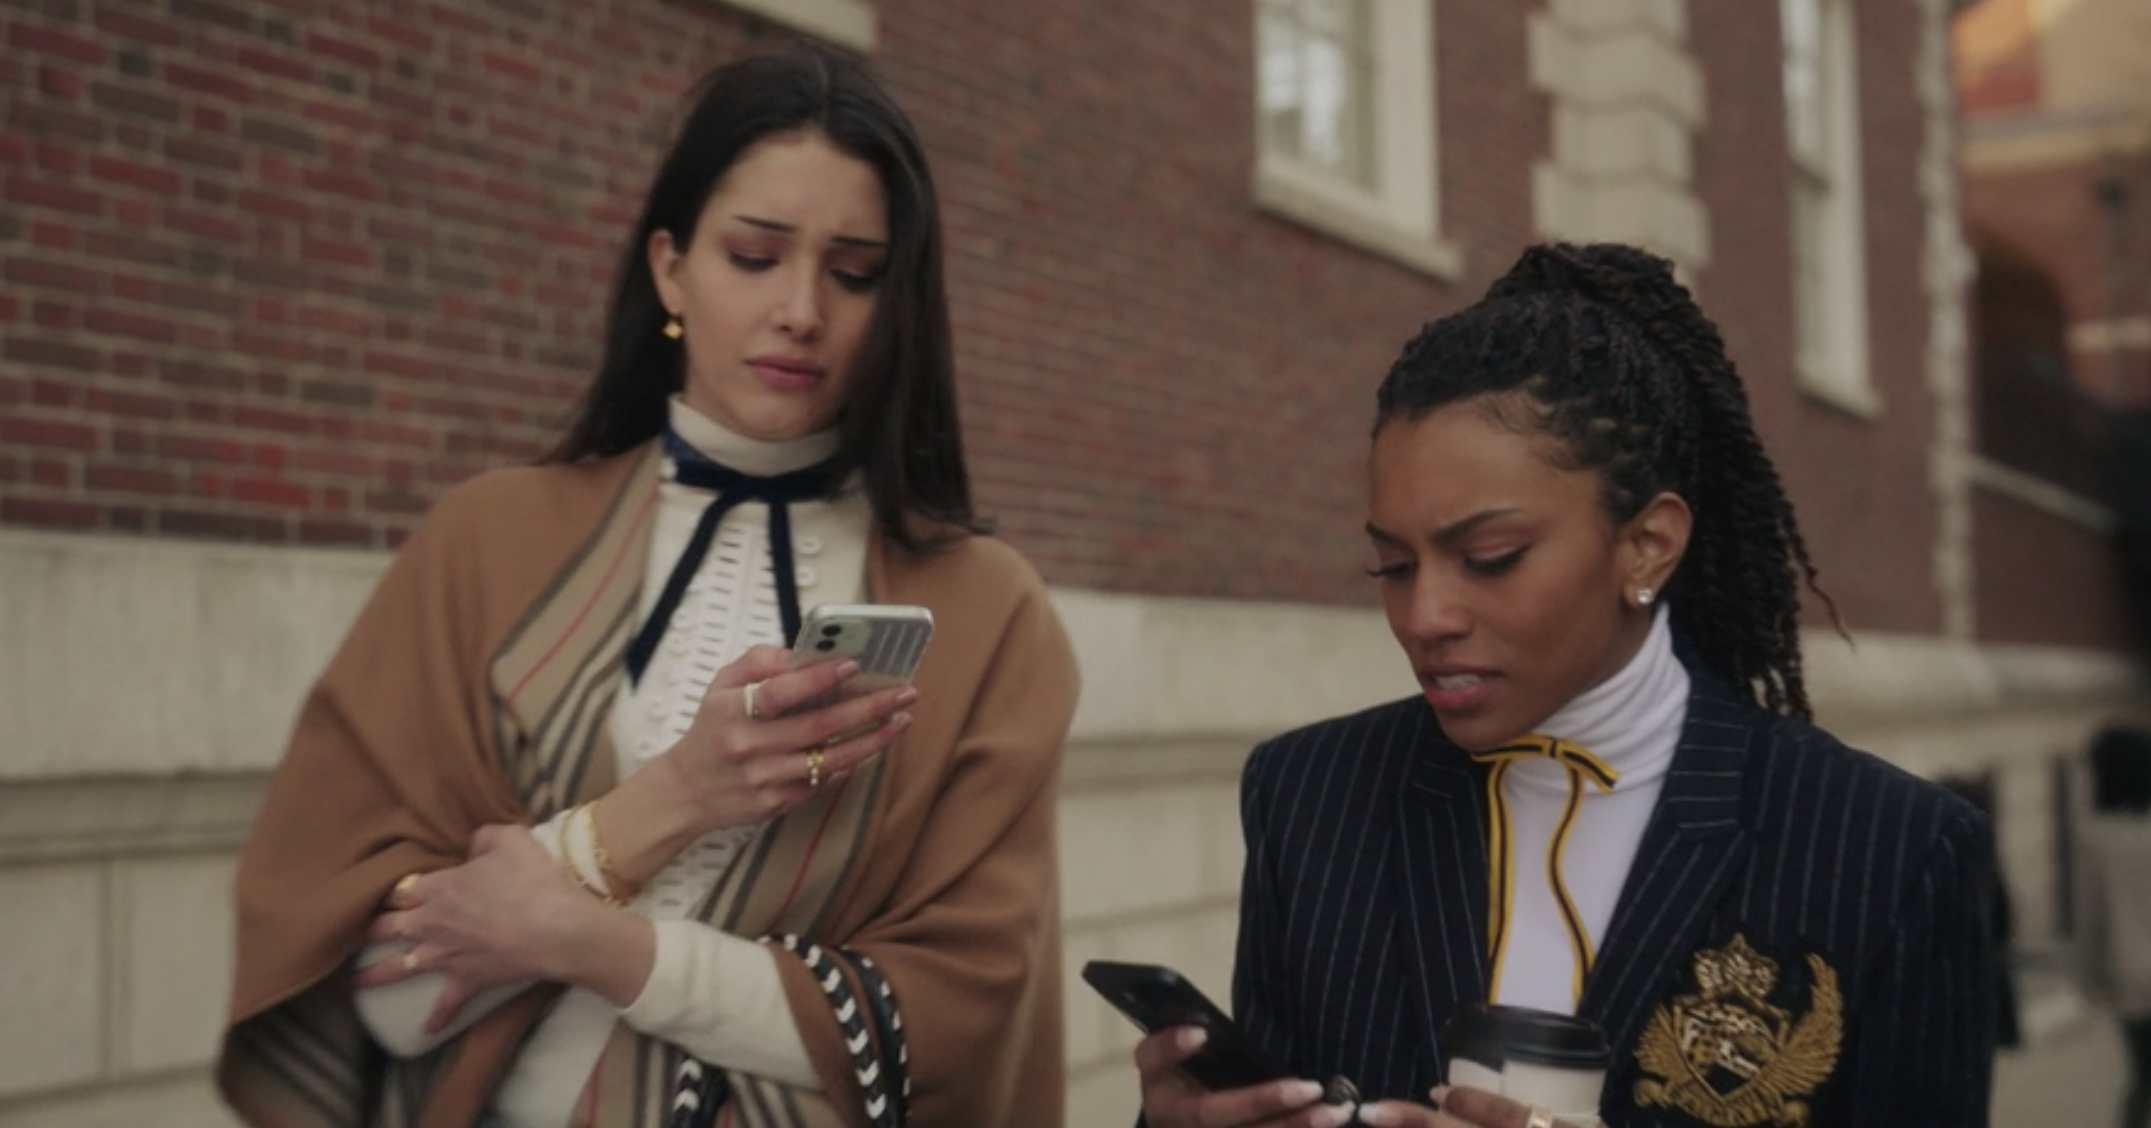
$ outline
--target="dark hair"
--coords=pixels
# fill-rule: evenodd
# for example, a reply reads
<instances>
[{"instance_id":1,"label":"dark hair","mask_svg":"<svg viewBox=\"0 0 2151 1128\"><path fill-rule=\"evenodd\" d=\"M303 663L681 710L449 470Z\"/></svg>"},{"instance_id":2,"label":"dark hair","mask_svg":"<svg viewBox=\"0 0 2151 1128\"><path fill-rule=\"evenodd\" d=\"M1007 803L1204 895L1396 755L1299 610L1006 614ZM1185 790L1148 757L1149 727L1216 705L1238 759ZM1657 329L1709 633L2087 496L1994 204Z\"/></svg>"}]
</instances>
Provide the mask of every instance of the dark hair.
<instances>
[{"instance_id":1,"label":"dark hair","mask_svg":"<svg viewBox=\"0 0 2151 1128\"><path fill-rule=\"evenodd\" d=\"M2151 729L2116 725L2105 728L2095 738L2090 748L2094 809L2104 812L2144 812L2151 809Z\"/></svg>"},{"instance_id":2,"label":"dark hair","mask_svg":"<svg viewBox=\"0 0 2151 1128\"><path fill-rule=\"evenodd\" d=\"M701 80L677 138L650 186L641 214L625 245L610 309L603 360L564 437L544 460L562 462L627 452L661 433L667 419L667 398L683 386L684 349L661 333L666 318L645 253L649 236L663 228L682 248L690 244L703 208L726 172L755 142L803 130L819 131L837 149L874 167L887 197L889 248L873 316L850 377L836 468L839 479L861 468L875 518L883 533L916 550L965 532L984 531L972 508L957 409L938 205L922 146L902 111L856 61L808 44L782 55L752 57L723 65ZM911 526L914 515L939 528L925 536Z\"/></svg>"},{"instance_id":3,"label":"dark hair","mask_svg":"<svg viewBox=\"0 0 2151 1128\"><path fill-rule=\"evenodd\" d=\"M1688 549L1665 589L1675 627L1703 661L1775 713L1809 716L1798 637L1799 577L1825 602L1787 496L1752 424L1745 391L1717 330L1662 258L1625 245L1534 245L1475 305L1426 325L1405 347L1378 390L1375 431L1394 419L1415 420L1452 403L1486 396L1490 415L1504 426L1554 439L1557 466L1599 473L1601 505L1617 525L1630 519L1661 491L1682 496L1695 516Z\"/></svg>"}]
</instances>

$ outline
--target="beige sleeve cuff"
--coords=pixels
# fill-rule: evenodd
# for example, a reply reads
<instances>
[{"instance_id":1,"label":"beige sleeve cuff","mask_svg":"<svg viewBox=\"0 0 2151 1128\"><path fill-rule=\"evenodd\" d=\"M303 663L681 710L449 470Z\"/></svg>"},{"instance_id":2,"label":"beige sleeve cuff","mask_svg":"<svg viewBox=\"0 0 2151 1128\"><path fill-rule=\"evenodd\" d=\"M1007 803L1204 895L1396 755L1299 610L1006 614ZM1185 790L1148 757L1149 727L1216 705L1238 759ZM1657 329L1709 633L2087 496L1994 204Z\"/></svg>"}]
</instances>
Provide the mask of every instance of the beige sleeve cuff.
<instances>
[{"instance_id":1,"label":"beige sleeve cuff","mask_svg":"<svg viewBox=\"0 0 2151 1128\"><path fill-rule=\"evenodd\" d=\"M652 969L641 993L620 1017L636 1030L676 1045L701 1060L816 1092L821 1087L797 1028L774 960L779 957L766 947L695 921L654 921L655 951Z\"/></svg>"}]
</instances>

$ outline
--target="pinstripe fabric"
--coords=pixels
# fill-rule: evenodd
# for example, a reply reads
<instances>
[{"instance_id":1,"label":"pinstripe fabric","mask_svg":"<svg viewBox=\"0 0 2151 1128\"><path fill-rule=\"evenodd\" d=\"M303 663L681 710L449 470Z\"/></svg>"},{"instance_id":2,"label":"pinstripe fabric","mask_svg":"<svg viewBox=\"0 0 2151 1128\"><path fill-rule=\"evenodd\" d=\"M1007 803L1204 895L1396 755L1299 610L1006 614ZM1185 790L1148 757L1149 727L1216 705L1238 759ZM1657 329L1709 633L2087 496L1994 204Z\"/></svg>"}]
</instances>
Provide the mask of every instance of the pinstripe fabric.
<instances>
[{"instance_id":1,"label":"pinstripe fabric","mask_svg":"<svg viewBox=\"0 0 2151 1128\"><path fill-rule=\"evenodd\" d=\"M1617 1049L1602 1108L1611 1126L1693 1123L1667 1107L1636 1108L1635 1042L1653 1011L1694 990L1692 956L1741 936L1803 984L1805 956L1817 953L1836 973L1845 1006L1845 1033L1836 1069L1811 1100L1811 1125L1985 1125L1990 1063L1988 827L1983 816L1958 799L1800 722L1765 715L1708 674L1697 673L1679 748L1585 989L1580 1011L1606 1027ZM1457 1003L1486 997L1487 859L1485 769L1445 739L1426 704L1415 697L1292 732L1257 747L1243 776L1242 811L1248 846L1234 993L1236 1013L1258 1041L1307 1076L1347 1075L1370 1097L1422 1099L1442 1072L1437 1032Z\"/></svg>"}]
</instances>

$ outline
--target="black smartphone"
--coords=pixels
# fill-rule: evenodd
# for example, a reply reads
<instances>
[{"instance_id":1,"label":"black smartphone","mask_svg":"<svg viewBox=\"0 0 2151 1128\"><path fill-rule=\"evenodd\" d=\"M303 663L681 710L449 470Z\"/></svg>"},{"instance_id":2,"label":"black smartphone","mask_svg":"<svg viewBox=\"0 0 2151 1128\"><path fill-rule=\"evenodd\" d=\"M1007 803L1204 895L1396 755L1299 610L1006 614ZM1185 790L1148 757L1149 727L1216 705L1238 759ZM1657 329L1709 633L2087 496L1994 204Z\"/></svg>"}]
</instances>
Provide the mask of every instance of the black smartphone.
<instances>
[{"instance_id":1,"label":"black smartphone","mask_svg":"<svg viewBox=\"0 0 2151 1128\"><path fill-rule=\"evenodd\" d=\"M1262 1051L1226 1013L1211 1001L1199 989L1172 969L1156 965L1093 960L1085 964L1080 975L1146 1034L1178 1025L1196 1025L1209 1033L1206 1044L1180 1067L1201 1085L1213 1090L1235 1089L1295 1076Z\"/></svg>"}]
</instances>

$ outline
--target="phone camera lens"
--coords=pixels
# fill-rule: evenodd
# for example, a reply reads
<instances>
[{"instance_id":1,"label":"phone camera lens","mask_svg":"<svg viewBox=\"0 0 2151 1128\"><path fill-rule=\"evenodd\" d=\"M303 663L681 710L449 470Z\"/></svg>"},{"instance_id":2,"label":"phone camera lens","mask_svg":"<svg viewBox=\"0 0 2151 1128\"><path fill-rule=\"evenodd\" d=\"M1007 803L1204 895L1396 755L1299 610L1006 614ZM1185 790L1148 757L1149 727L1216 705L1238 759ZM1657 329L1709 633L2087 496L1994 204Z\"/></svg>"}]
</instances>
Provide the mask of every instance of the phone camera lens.
<instances>
[{"instance_id":1,"label":"phone camera lens","mask_svg":"<svg viewBox=\"0 0 2151 1128\"><path fill-rule=\"evenodd\" d=\"M825 638L815 643L816 647L818 651L827 652L833 650L836 644L832 639Z\"/></svg>"},{"instance_id":2,"label":"phone camera lens","mask_svg":"<svg viewBox=\"0 0 2151 1128\"><path fill-rule=\"evenodd\" d=\"M824 637L832 639L841 634L841 626L834 624L824 625L821 632Z\"/></svg>"}]
</instances>

